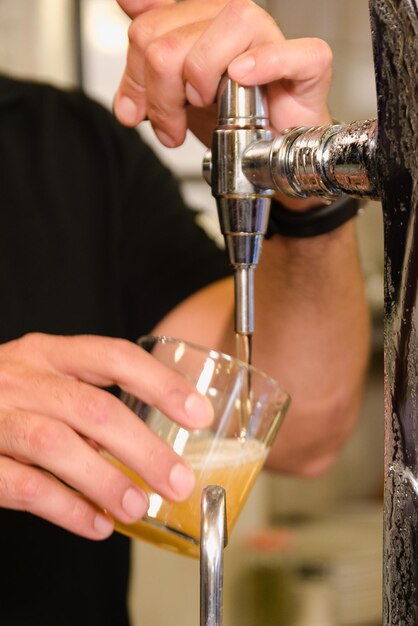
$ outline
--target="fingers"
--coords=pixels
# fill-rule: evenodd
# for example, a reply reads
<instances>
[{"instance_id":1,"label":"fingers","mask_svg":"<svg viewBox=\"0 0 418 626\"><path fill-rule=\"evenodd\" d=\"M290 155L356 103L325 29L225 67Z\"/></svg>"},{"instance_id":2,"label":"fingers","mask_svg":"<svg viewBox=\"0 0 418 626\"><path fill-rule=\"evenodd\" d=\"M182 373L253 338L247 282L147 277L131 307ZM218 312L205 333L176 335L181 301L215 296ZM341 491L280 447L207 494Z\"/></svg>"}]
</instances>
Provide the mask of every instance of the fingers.
<instances>
[{"instance_id":1,"label":"fingers","mask_svg":"<svg viewBox=\"0 0 418 626\"><path fill-rule=\"evenodd\" d=\"M117 384L160 409L187 426L205 426L211 421L213 410L209 402L197 393L194 386L133 343L99 337L57 337L35 334L0 346L0 462L6 469L7 482L0 480L0 505L23 508L81 534L98 538L98 523L103 533L111 531L91 502L124 523L131 523L142 517L147 508L147 499L141 487L135 484L133 472L161 495L172 500L182 500L189 496L195 486L195 478L191 469L123 403L105 390L92 386ZM15 492L33 483L37 487L29 504ZM56 497L56 503L39 503L37 493ZM98 453L105 449L115 460L114 464ZM52 474L65 484L51 482L51 478L41 470ZM121 471L121 464L130 468L131 474ZM76 496L68 487L80 492ZM63 515L68 511L68 521Z\"/></svg>"},{"instance_id":2,"label":"fingers","mask_svg":"<svg viewBox=\"0 0 418 626\"><path fill-rule=\"evenodd\" d=\"M99 448L107 451L137 474L161 495L172 500L179 500L189 496L194 484L194 476L189 468L173 451L121 402L109 393L74 380L50 376L38 376L31 394L29 384L25 385L29 390L26 395L22 392L19 399L19 411L7 413L0 420L0 452L43 467L93 499L87 475L78 475L74 466L67 468L60 458L67 448L80 465L89 467L96 481L103 481L105 466L96 451L77 435L70 440L70 433L76 432L84 438L95 441ZM34 408L50 419L44 418L39 427ZM16 443L13 447L5 447L1 442L3 437ZM109 503L103 498L95 502L110 510ZM21 450L22 442L26 442L27 451L24 456ZM58 460L48 458L49 448ZM98 464L92 462L97 458ZM17 399L12 400L17 404Z\"/></svg>"},{"instance_id":3,"label":"fingers","mask_svg":"<svg viewBox=\"0 0 418 626\"><path fill-rule=\"evenodd\" d=\"M209 424L213 417L213 409L209 401L197 392L194 385L183 377L161 363L137 345L129 341L96 336L79 336L67 337L31 334L14 343L15 359L21 354L29 352L33 355L39 355L33 364L34 368L45 367L53 375L59 374L99 386L107 386L116 385L144 401L155 406L179 424L193 428L201 428ZM11 402L17 402L24 392L19 382L20 370L12 369L9 362L8 395L17 387L17 397L12 397ZM34 387L44 390L45 386L54 382L42 379L43 373L36 384L31 386L30 395L37 398L37 402L41 402L40 393ZM96 397L105 398L99 390L91 388L91 393ZM53 398L47 399L52 394L46 394L45 402L53 402ZM13 357L9 352L9 360ZM15 376L16 383L12 382Z\"/></svg>"},{"instance_id":4,"label":"fingers","mask_svg":"<svg viewBox=\"0 0 418 626\"><path fill-rule=\"evenodd\" d=\"M133 21L129 29L129 46L125 71L114 100L114 111L120 122L132 127L148 117L161 141L168 146L178 145L184 139L187 123L184 109L185 101L183 74L183 63L188 50L205 27L205 21L216 15L218 2L205 3L201 6L195 2L188 1L175 4L168 4L164 8L143 13Z\"/></svg>"},{"instance_id":5,"label":"fingers","mask_svg":"<svg viewBox=\"0 0 418 626\"><path fill-rule=\"evenodd\" d=\"M0 457L0 507L30 512L66 529L72 532L90 539L97 540L107 538L113 531L114 524L112 520L77 493L73 491L38 469L19 463L14 460L4 457Z\"/></svg>"},{"instance_id":6,"label":"fingers","mask_svg":"<svg viewBox=\"0 0 418 626\"><path fill-rule=\"evenodd\" d=\"M223 9L205 28L189 51L184 63L184 76L188 101L195 106L207 106L215 99L220 78L226 71L230 63L244 52L268 41L283 41L284 37L271 16L263 11L259 6L246 0L232 0Z\"/></svg>"},{"instance_id":7,"label":"fingers","mask_svg":"<svg viewBox=\"0 0 418 626\"><path fill-rule=\"evenodd\" d=\"M307 38L296 40L283 40L279 42L271 42L256 47L234 59L228 66L228 72L231 78L244 85L251 84L265 84L276 80L287 79L301 84L310 81L320 82L324 80L329 80L332 67L332 53L328 45L322 40L314 38Z\"/></svg>"},{"instance_id":8,"label":"fingers","mask_svg":"<svg viewBox=\"0 0 418 626\"><path fill-rule=\"evenodd\" d=\"M7 375L3 373L2 406L14 407L21 413L42 415L64 423L84 438L94 441L138 474L163 496L174 500L183 499L192 493L195 478L187 465L124 404L111 394L83 381L101 385L116 384L159 409L185 426L203 428L211 422L214 410L208 400L196 392L195 387L185 379L160 363L149 354L131 342L98 337L54 337L43 335L33 335L16 342L13 350L8 350L9 361L27 351L36 355L34 363L24 369L9 362ZM2 430L15 438L13 419L9 419ZM24 428L20 419L15 428ZM31 462L38 462L33 456L28 456ZM87 464L87 451L82 455ZM39 371L40 366L42 361L44 370ZM94 452L86 443L87 450ZM65 476L59 474L60 478L67 480Z\"/></svg>"},{"instance_id":9,"label":"fingers","mask_svg":"<svg viewBox=\"0 0 418 626\"><path fill-rule=\"evenodd\" d=\"M332 54L326 43L317 39L286 40L272 17L251 0L214 0L208 3L197 0L185 0L179 3L160 3L152 5L153 9L144 13L144 3L126 0L125 7L134 18L129 33L130 39L125 72L115 99L115 112L120 121L128 125L135 125L147 117L151 122L160 140L167 146L173 147L183 142L187 128L186 103L199 108L207 107L214 101L221 76L227 71L232 78L244 85L266 84L272 126L278 130L295 125L329 123L329 114L326 103L331 77ZM213 128L214 121L202 123ZM199 134L202 140L206 128Z\"/></svg>"},{"instance_id":10,"label":"fingers","mask_svg":"<svg viewBox=\"0 0 418 626\"><path fill-rule=\"evenodd\" d=\"M329 123L330 119L327 103L327 97L332 77L332 53L327 43L322 40L313 38L272 42L255 47L235 59L228 67L230 77L243 85L269 84L270 121L277 130L296 125L312 125Z\"/></svg>"},{"instance_id":11,"label":"fingers","mask_svg":"<svg viewBox=\"0 0 418 626\"><path fill-rule=\"evenodd\" d=\"M112 528L103 517L103 510L123 523L130 524L141 518L148 508L148 499L143 489L134 483L132 470L128 474L120 470L120 464L115 458L115 463L110 462L87 443L72 429L62 422L35 414L1 411L0 416L0 473L2 465L9 471L1 474L0 487L0 506L30 511L79 534L95 538L112 533ZM195 484L194 474L169 447L148 431L138 418L133 419L142 428L146 443L131 432L132 450L122 461L140 475L143 480L164 497L174 500L181 500L191 494ZM40 468L62 481L65 485L52 481ZM114 443L113 447L119 452L118 445ZM67 487L77 490L77 495ZM6 463L13 460L14 464Z\"/></svg>"},{"instance_id":12,"label":"fingers","mask_svg":"<svg viewBox=\"0 0 418 626\"><path fill-rule=\"evenodd\" d=\"M130 125L136 124L146 117L151 121L158 136L168 146L178 145L184 138L187 125L184 108L185 100L196 106L205 106L214 101L220 78L233 58L258 42L282 36L273 19L249 0L233 0L229 3L221 2L202 3L197 1L187 1L142 15L134 21L129 31L130 41L125 72L114 102L114 110L121 122Z\"/></svg>"},{"instance_id":13,"label":"fingers","mask_svg":"<svg viewBox=\"0 0 418 626\"><path fill-rule=\"evenodd\" d=\"M96 452L71 429L61 422L33 414L10 413L3 410L0 414L0 453L23 463L40 466L97 504L100 508L105 509L113 516L125 523L131 523L143 516L147 509L147 498L142 490L136 487L128 477L117 469Z\"/></svg>"}]
</instances>

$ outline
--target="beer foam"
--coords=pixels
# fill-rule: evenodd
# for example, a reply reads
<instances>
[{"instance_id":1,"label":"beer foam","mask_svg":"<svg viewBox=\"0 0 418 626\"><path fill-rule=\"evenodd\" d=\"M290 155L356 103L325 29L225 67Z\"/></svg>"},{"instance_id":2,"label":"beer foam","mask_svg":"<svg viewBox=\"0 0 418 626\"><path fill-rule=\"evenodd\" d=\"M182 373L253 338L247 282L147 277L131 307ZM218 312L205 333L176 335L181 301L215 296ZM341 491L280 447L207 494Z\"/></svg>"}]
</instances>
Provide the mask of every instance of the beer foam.
<instances>
[{"instance_id":1,"label":"beer foam","mask_svg":"<svg viewBox=\"0 0 418 626\"><path fill-rule=\"evenodd\" d=\"M209 466L213 468L235 467L249 463L257 463L263 461L267 454L267 449L264 443L254 440L242 441L230 438L221 440L210 439L188 442L184 455L185 460L196 470Z\"/></svg>"}]
</instances>

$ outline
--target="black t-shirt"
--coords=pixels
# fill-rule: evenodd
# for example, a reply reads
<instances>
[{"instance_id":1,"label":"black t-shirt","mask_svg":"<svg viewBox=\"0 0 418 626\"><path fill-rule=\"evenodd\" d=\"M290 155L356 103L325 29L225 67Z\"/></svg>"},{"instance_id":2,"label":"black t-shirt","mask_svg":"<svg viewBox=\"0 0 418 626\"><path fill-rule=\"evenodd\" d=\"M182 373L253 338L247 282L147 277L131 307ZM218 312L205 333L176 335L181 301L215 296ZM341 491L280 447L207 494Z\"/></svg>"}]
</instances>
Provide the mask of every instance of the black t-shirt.
<instances>
[{"instance_id":1,"label":"black t-shirt","mask_svg":"<svg viewBox=\"0 0 418 626\"><path fill-rule=\"evenodd\" d=\"M33 331L61 334L91 333L134 339L148 332L164 315L189 294L229 273L225 257L196 225L194 212L185 208L175 181L135 131L121 127L109 112L77 91L67 93L49 86L19 82L0 76L0 343ZM117 533L103 543L84 540L29 514L0 509L0 626L124 626L128 624L126 597L129 568L129 541Z\"/></svg>"}]
</instances>

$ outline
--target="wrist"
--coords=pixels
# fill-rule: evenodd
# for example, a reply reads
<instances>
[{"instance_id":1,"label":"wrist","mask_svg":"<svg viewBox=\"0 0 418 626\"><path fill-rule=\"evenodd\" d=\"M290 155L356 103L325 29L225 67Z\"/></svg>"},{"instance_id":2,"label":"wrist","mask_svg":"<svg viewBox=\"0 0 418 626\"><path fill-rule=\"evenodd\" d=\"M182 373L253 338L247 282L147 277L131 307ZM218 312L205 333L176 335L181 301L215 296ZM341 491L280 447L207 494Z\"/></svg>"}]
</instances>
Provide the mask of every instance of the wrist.
<instances>
[{"instance_id":1,"label":"wrist","mask_svg":"<svg viewBox=\"0 0 418 626\"><path fill-rule=\"evenodd\" d=\"M285 237L301 239L315 237L326 234L338 228L357 215L360 209L360 203L358 199L343 195L329 204L317 204L319 199L312 199L316 204L306 207L301 211L301 204L290 207L290 201L286 206L276 198L272 199L266 240L277 234Z\"/></svg>"}]
</instances>

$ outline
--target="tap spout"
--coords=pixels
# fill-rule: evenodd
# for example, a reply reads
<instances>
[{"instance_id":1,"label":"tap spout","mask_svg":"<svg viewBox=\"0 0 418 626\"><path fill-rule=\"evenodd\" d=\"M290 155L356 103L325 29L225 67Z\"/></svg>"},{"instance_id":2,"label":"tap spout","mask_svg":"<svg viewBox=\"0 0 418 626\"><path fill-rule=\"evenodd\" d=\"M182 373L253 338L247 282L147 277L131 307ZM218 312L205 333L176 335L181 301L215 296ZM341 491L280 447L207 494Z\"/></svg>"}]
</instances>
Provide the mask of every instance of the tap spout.
<instances>
[{"instance_id":1,"label":"tap spout","mask_svg":"<svg viewBox=\"0 0 418 626\"><path fill-rule=\"evenodd\" d=\"M211 186L213 195L216 200L220 225L229 259L235 273L235 332L244 335L251 335L254 329L253 296L253 272L258 263L264 235L267 229L269 209L273 190L258 187L244 175L242 164L242 157L247 147L257 141L270 140L272 137L259 88L245 88L224 76L221 82L218 94L218 123L213 134L212 149L207 151L203 163L203 173L206 180Z\"/></svg>"}]
</instances>

